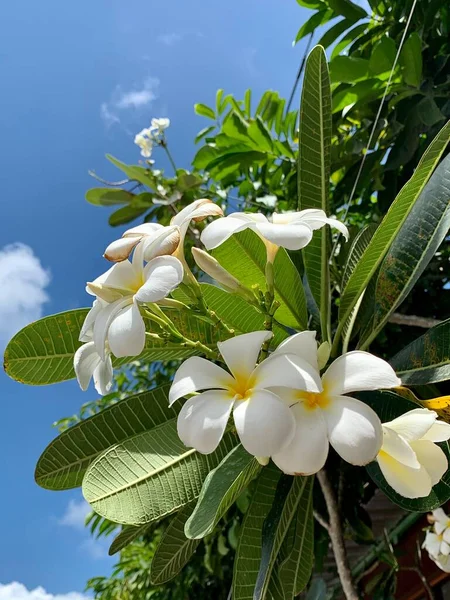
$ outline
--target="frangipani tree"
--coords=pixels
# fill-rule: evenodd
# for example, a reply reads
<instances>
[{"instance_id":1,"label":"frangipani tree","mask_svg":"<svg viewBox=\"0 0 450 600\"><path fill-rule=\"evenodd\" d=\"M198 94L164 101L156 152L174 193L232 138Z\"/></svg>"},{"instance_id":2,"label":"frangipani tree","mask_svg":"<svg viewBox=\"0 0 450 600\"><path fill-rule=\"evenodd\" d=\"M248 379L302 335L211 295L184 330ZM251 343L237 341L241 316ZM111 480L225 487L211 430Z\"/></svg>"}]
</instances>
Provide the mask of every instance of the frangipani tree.
<instances>
[{"instance_id":1,"label":"frangipani tree","mask_svg":"<svg viewBox=\"0 0 450 600\"><path fill-rule=\"evenodd\" d=\"M104 256L115 264L86 288L95 298L93 307L54 315L30 325L13 337L5 353L5 370L17 380L38 386L77 377L83 390L93 375L99 394L110 389L112 370L137 358L141 361L182 360L171 384L127 398L61 434L43 453L36 468L36 481L46 489L61 490L81 486L86 499L98 514L125 527L112 546L120 548L165 516L173 515L169 533L161 539L150 577L159 583L177 574L193 554L200 540L214 531L223 515L251 483L251 500L240 530L231 592L234 600L295 597L309 584L313 563L313 511L324 499L328 515L325 526L330 536L345 597L358 598L345 555L342 527L330 463L338 469L364 467L383 492L406 510L434 510L450 499L449 449L450 426L432 409L443 401L421 401L413 385L445 380L448 376L447 322L440 325L387 362L367 351L371 342L416 281L447 232L450 221L450 159L442 158L450 138L450 123L445 125L428 147L418 167L376 229L364 230L350 240L346 225L330 216L329 195L331 122L330 84L324 51L319 45L311 52L306 67L300 116L297 211L267 216L253 212L224 215L219 205L199 196L180 210L178 195L169 202L175 214L170 223L148 223L132 229L108 246ZM197 265L219 284L198 283L185 256L185 237L190 226L210 220L200 235L206 249L193 251ZM247 123L237 109L228 116L230 126L266 141L270 133L260 118ZM167 122L157 121L135 140L147 158L156 138L164 146ZM150 162L144 167L121 165L137 181L155 181ZM375 303L378 318L359 321L366 298ZM408 247L423 248L419 262L408 261ZM335 269L339 254L345 269ZM384 286L371 287L381 276Z\"/></svg>"}]
</instances>

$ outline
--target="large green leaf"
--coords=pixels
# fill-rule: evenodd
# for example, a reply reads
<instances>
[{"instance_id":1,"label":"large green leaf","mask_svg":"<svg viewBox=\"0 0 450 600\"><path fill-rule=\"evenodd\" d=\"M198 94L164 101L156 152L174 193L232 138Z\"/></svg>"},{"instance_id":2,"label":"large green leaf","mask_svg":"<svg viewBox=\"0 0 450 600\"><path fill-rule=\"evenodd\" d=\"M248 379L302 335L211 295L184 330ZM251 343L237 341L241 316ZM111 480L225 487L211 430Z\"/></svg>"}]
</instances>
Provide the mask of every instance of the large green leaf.
<instances>
[{"instance_id":1,"label":"large green leaf","mask_svg":"<svg viewBox=\"0 0 450 600\"><path fill-rule=\"evenodd\" d=\"M328 216L329 211L330 148L331 140L331 97L329 76L325 52L322 47L316 46L311 52L306 62L304 82L303 83L300 116L298 181L298 200L300 209L323 209ZM328 340L329 332L330 299L329 278L329 227L324 227L319 231L315 232L309 245L303 250L306 274L311 292L320 310L323 341Z\"/></svg>"},{"instance_id":2,"label":"large green leaf","mask_svg":"<svg viewBox=\"0 0 450 600\"><path fill-rule=\"evenodd\" d=\"M431 143L420 160L419 164L410 180L404 186L389 209L373 236L360 261L351 275L341 297L339 312L339 324L334 343L334 352L336 352L340 334L357 301L386 254L404 222L425 186L447 145L450 135L450 120L441 130Z\"/></svg>"},{"instance_id":3,"label":"large green leaf","mask_svg":"<svg viewBox=\"0 0 450 600\"><path fill-rule=\"evenodd\" d=\"M221 518L249 483L257 475L261 468L256 458L247 453L243 446L238 444L222 461L214 470L209 473L205 480L196 506L185 527L185 536L191 539L200 539L211 533Z\"/></svg>"},{"instance_id":4,"label":"large green leaf","mask_svg":"<svg viewBox=\"0 0 450 600\"><path fill-rule=\"evenodd\" d=\"M169 409L168 400L168 391L170 386L166 385L147 392L131 396L66 430L50 443L42 454L36 466L35 477L37 483L43 488L55 490L63 490L80 486L88 465L104 451L115 444L141 432L149 430L171 419L175 418L179 410L179 404Z\"/></svg>"},{"instance_id":5,"label":"large green leaf","mask_svg":"<svg viewBox=\"0 0 450 600\"><path fill-rule=\"evenodd\" d=\"M122 530L114 539L109 549L108 554L111 556L115 554L120 551L143 534L150 529L151 525L146 524L139 526L124 526Z\"/></svg>"},{"instance_id":6,"label":"large green leaf","mask_svg":"<svg viewBox=\"0 0 450 600\"><path fill-rule=\"evenodd\" d=\"M152 584L159 585L165 583L177 575L190 559L201 541L197 539L187 539L184 534L185 523L192 511L194 503L189 503L176 514L165 531L157 548L151 564L150 577Z\"/></svg>"},{"instance_id":7,"label":"large green leaf","mask_svg":"<svg viewBox=\"0 0 450 600\"><path fill-rule=\"evenodd\" d=\"M299 504L304 503L309 506L311 502L310 495L311 489L309 484L312 478L283 475L278 484L277 490L271 510L264 523L262 533L262 554L260 567L255 585L253 600L264 600L270 584L271 576L278 555L292 523L298 513ZM305 561L305 567L312 567L312 560ZM278 575L282 585L284 584L283 576L279 571ZM308 517L312 523L312 515L308 511ZM289 546L295 542L291 538L288 542ZM308 494L304 496L305 488L308 488ZM305 584L306 585L310 575L309 571ZM293 589L297 581L295 579Z\"/></svg>"},{"instance_id":8,"label":"large green leaf","mask_svg":"<svg viewBox=\"0 0 450 600\"><path fill-rule=\"evenodd\" d=\"M199 496L205 477L230 451L236 443L236 436L230 432L226 434L216 451L208 455L203 455L191 448L186 448L178 437L175 418L113 446L98 457L89 467L83 480L83 495L97 513L117 523L139 525L166 517Z\"/></svg>"},{"instance_id":9,"label":"large green leaf","mask_svg":"<svg viewBox=\"0 0 450 600\"><path fill-rule=\"evenodd\" d=\"M262 556L262 529L265 521L271 511L278 483L281 477L281 472L271 463L263 469L257 481L250 505L244 518L234 561L233 590L233 600L253 600L255 587Z\"/></svg>"},{"instance_id":10,"label":"large green leaf","mask_svg":"<svg viewBox=\"0 0 450 600\"><path fill-rule=\"evenodd\" d=\"M74 378L73 361L74 353L81 344L78 339L80 330L89 309L77 309L43 318L25 327L12 338L5 351L4 360L4 367L7 374L19 382L34 385L46 385L68 380ZM120 366L128 363L132 360L144 360L149 361L182 359L200 353L194 348L185 347L178 343L148 338L143 353L137 357L127 357L113 360L114 366ZM188 314L173 310L169 313L171 318L182 334L192 340L213 346L220 336L220 331L207 322ZM158 332L158 327L146 321L146 331Z\"/></svg>"},{"instance_id":11,"label":"large green leaf","mask_svg":"<svg viewBox=\"0 0 450 600\"><path fill-rule=\"evenodd\" d=\"M403 76L406 84L416 87L420 86L422 79L422 41L420 35L416 32L412 32L406 41L401 52L399 59L400 64L403 70Z\"/></svg>"},{"instance_id":12,"label":"large green leaf","mask_svg":"<svg viewBox=\"0 0 450 600\"><path fill-rule=\"evenodd\" d=\"M110 206L119 204L128 204L135 198L135 194L122 189L100 188L94 188L87 191L85 197L88 202L94 205L103 206Z\"/></svg>"},{"instance_id":13,"label":"large green leaf","mask_svg":"<svg viewBox=\"0 0 450 600\"><path fill-rule=\"evenodd\" d=\"M330 75L332 83L353 83L367 78L369 71L369 61L365 59L348 56L337 56L330 62Z\"/></svg>"},{"instance_id":14,"label":"large green leaf","mask_svg":"<svg viewBox=\"0 0 450 600\"><path fill-rule=\"evenodd\" d=\"M369 336L360 343L361 348L367 347L378 334L386 323L391 315L405 299L419 278L446 236L450 226L450 154L440 164L423 190L403 224L386 255L382 264L377 278L372 329Z\"/></svg>"},{"instance_id":15,"label":"large green leaf","mask_svg":"<svg viewBox=\"0 0 450 600\"><path fill-rule=\"evenodd\" d=\"M404 348L389 361L405 385L421 385L443 381L450 379L450 319L449 319L430 329L423 335Z\"/></svg>"},{"instance_id":16,"label":"large green leaf","mask_svg":"<svg viewBox=\"0 0 450 600\"><path fill-rule=\"evenodd\" d=\"M325 7L315 13L302 25L298 31L294 41L294 45L306 36L314 32L317 28L326 23L332 18L334 14L333 11Z\"/></svg>"},{"instance_id":17,"label":"large green leaf","mask_svg":"<svg viewBox=\"0 0 450 600\"><path fill-rule=\"evenodd\" d=\"M362 18L368 17L365 10L350 0L328 0L328 4L333 10L336 14L341 15L353 21L354 22Z\"/></svg>"},{"instance_id":18,"label":"large green leaf","mask_svg":"<svg viewBox=\"0 0 450 600\"><path fill-rule=\"evenodd\" d=\"M410 499L401 496L394 491L385 480L377 463L374 461L366 467L369 474L374 481L383 492L396 504L402 508L409 511L426 512L434 509L442 505L450 499L450 470L448 470L439 483L433 487L430 495L424 498ZM357 394L358 398L371 406L379 416L382 422L387 422L409 411L418 408L416 404L399 395L389 391L381 392L361 392ZM444 451L448 459L450 459L449 443L444 441L440 446Z\"/></svg>"},{"instance_id":19,"label":"large green leaf","mask_svg":"<svg viewBox=\"0 0 450 600\"><path fill-rule=\"evenodd\" d=\"M224 243L213 251L213 255L220 263L224 267L240 281L249 287L257 285L264 291L266 287L265 273L266 259L266 249L261 239L252 231L246 230L232 236ZM284 325L297 329L305 329L307 325L307 317L306 300L301 279L293 263L284 249L280 248L276 256L274 264L275 284L275 297L281 304L275 314L275 318Z\"/></svg>"},{"instance_id":20,"label":"large green leaf","mask_svg":"<svg viewBox=\"0 0 450 600\"><path fill-rule=\"evenodd\" d=\"M215 286L208 284L201 284L202 293L209 308L215 312L218 317L237 332L244 333L261 330L264 330L264 326L265 316L254 307L248 304L245 300L234 294L231 294ZM273 328L274 337L272 345L277 346L287 337L286 331L279 325L275 322Z\"/></svg>"}]
</instances>

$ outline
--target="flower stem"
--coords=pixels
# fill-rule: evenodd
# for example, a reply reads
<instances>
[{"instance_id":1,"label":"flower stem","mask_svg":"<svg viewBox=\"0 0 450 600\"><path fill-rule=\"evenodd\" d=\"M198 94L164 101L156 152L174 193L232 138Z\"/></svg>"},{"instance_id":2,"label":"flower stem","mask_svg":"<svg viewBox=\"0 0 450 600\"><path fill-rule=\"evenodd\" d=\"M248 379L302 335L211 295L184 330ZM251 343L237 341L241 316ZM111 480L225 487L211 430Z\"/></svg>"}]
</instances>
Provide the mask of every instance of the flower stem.
<instances>
[{"instance_id":1,"label":"flower stem","mask_svg":"<svg viewBox=\"0 0 450 600\"><path fill-rule=\"evenodd\" d=\"M160 143L161 145L164 149L167 155L173 169L176 175L177 169L177 168L173 158L169 150L167 142L165 139L162 139Z\"/></svg>"},{"instance_id":2,"label":"flower stem","mask_svg":"<svg viewBox=\"0 0 450 600\"><path fill-rule=\"evenodd\" d=\"M328 512L329 518L329 533L339 577L346 600L358 600L359 598L353 581L343 537L342 525L336 498L333 488L325 470L322 469L317 475L318 480L324 497Z\"/></svg>"}]
</instances>

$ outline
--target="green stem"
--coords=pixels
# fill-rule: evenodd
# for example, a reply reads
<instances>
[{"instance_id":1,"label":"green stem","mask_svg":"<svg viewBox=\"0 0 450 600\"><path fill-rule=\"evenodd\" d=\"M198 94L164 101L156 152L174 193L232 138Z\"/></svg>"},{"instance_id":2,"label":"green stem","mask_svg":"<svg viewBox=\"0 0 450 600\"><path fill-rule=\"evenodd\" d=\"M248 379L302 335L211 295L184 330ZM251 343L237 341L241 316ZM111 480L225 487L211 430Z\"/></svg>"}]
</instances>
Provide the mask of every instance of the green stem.
<instances>
[{"instance_id":1,"label":"green stem","mask_svg":"<svg viewBox=\"0 0 450 600\"><path fill-rule=\"evenodd\" d=\"M175 175L177 172L177 168L173 158L169 150L167 142L164 138L162 141L161 139L161 145L164 149L167 155L172 167L174 169Z\"/></svg>"}]
</instances>

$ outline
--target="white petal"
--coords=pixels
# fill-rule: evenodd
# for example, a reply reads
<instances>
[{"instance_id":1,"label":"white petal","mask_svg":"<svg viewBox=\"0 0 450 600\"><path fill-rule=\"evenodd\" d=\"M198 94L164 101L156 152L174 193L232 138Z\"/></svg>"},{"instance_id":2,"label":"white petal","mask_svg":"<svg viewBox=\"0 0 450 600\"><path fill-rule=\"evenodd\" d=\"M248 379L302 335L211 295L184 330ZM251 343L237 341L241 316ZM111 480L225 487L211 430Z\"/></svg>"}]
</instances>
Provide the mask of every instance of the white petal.
<instances>
[{"instance_id":1,"label":"white petal","mask_svg":"<svg viewBox=\"0 0 450 600\"><path fill-rule=\"evenodd\" d=\"M235 426L242 444L247 451L254 456L270 456L282 450L292 439L295 432L295 420L291 410L275 395L265 390L254 390L249 398L236 403L233 413Z\"/></svg>"},{"instance_id":2,"label":"white petal","mask_svg":"<svg viewBox=\"0 0 450 600\"><path fill-rule=\"evenodd\" d=\"M444 556L448 556L450 553L450 546L444 539L441 543L440 548L440 553L444 555Z\"/></svg>"},{"instance_id":3,"label":"white petal","mask_svg":"<svg viewBox=\"0 0 450 600\"><path fill-rule=\"evenodd\" d=\"M278 225L271 223L258 223L255 228L265 239L278 246L283 247L289 250L299 250L306 246L312 239L312 231L308 225L301 223L297 223L290 225Z\"/></svg>"},{"instance_id":4,"label":"white petal","mask_svg":"<svg viewBox=\"0 0 450 600\"><path fill-rule=\"evenodd\" d=\"M418 408L407 412L393 420L384 424L386 426L395 431L406 440L409 441L418 440L424 437L434 423L438 415L432 410Z\"/></svg>"},{"instance_id":5,"label":"white petal","mask_svg":"<svg viewBox=\"0 0 450 600\"><path fill-rule=\"evenodd\" d=\"M109 393L112 387L113 381L113 370L110 352L105 356L105 360L99 363L94 371L93 376L95 388L97 392L101 395L105 395Z\"/></svg>"},{"instance_id":6,"label":"white petal","mask_svg":"<svg viewBox=\"0 0 450 600\"><path fill-rule=\"evenodd\" d=\"M447 523L439 522L435 522L434 525L434 529L437 534L441 534L445 531L447 530L448 522ZM450 529L449 531L449 538L450 536ZM450 543L450 538L449 541Z\"/></svg>"},{"instance_id":7,"label":"white petal","mask_svg":"<svg viewBox=\"0 0 450 600\"><path fill-rule=\"evenodd\" d=\"M173 226L169 226L155 231L152 235L144 237L141 241L139 249L145 261L150 261L155 257L172 254L177 248L180 242L180 231L179 227ZM142 259L138 255L137 260Z\"/></svg>"},{"instance_id":8,"label":"white petal","mask_svg":"<svg viewBox=\"0 0 450 600\"><path fill-rule=\"evenodd\" d=\"M401 385L401 382L390 365L384 360L366 352L360 351L354 351L345 354L336 359L327 370L322 378L324 387L330 395L339 395L346 394L353 391L370 390L374 390L397 387Z\"/></svg>"},{"instance_id":9,"label":"white petal","mask_svg":"<svg viewBox=\"0 0 450 600\"><path fill-rule=\"evenodd\" d=\"M156 302L164 298L180 284L183 278L183 267L180 261L176 258L172 256L161 256L151 260L146 266L144 270L145 282L140 288L135 295L136 300L142 302Z\"/></svg>"},{"instance_id":10,"label":"white petal","mask_svg":"<svg viewBox=\"0 0 450 600\"><path fill-rule=\"evenodd\" d=\"M348 240L349 234L347 227L343 223L336 219L327 217L325 211L318 209L308 209L298 212L298 219L300 219L311 227L311 229L316 230L322 227L327 224L334 228L338 229L344 236L346 240Z\"/></svg>"},{"instance_id":11,"label":"white petal","mask_svg":"<svg viewBox=\"0 0 450 600\"><path fill-rule=\"evenodd\" d=\"M316 331L304 331L293 335L284 340L277 348L273 354L287 353L294 354L307 362L317 371L319 371L317 356L317 350Z\"/></svg>"},{"instance_id":12,"label":"white petal","mask_svg":"<svg viewBox=\"0 0 450 600\"><path fill-rule=\"evenodd\" d=\"M443 450L432 442L427 440L421 440L417 441L412 441L411 446L415 452L420 464L425 468L429 475L433 486L439 482L448 469L448 462Z\"/></svg>"},{"instance_id":13,"label":"white petal","mask_svg":"<svg viewBox=\"0 0 450 600\"><path fill-rule=\"evenodd\" d=\"M157 223L144 223L135 227L131 228L124 232L123 237L139 237L151 235L156 231L161 230L165 227Z\"/></svg>"},{"instance_id":14,"label":"white petal","mask_svg":"<svg viewBox=\"0 0 450 600\"><path fill-rule=\"evenodd\" d=\"M218 348L224 360L234 377L241 380L248 379L255 368L262 344L273 337L272 331L256 331L250 333L244 334L234 337L222 342L217 343Z\"/></svg>"},{"instance_id":15,"label":"white petal","mask_svg":"<svg viewBox=\"0 0 450 600\"><path fill-rule=\"evenodd\" d=\"M217 365L203 358L197 357L191 357L184 362L179 368L175 374L173 382L169 392L169 405L171 406L175 401L184 396L200 390L217 389L228 389L232 388L235 382L231 375L226 371Z\"/></svg>"},{"instance_id":16,"label":"white petal","mask_svg":"<svg viewBox=\"0 0 450 600\"><path fill-rule=\"evenodd\" d=\"M420 469L420 464L415 453L410 444L396 432L384 425L382 426L383 432L383 440L382 451L385 452L400 462L412 468Z\"/></svg>"},{"instance_id":17,"label":"white petal","mask_svg":"<svg viewBox=\"0 0 450 600\"><path fill-rule=\"evenodd\" d=\"M396 492L404 497L413 499L414 498L425 497L429 495L432 489L430 477L424 468L418 469L410 468L399 462L384 452L380 452L377 457L377 461L384 476L387 482Z\"/></svg>"},{"instance_id":18,"label":"white petal","mask_svg":"<svg viewBox=\"0 0 450 600\"><path fill-rule=\"evenodd\" d=\"M139 237L128 237L126 238L121 238L109 244L105 251L104 256L107 260L114 262L119 262L124 260L128 258L134 248L140 241Z\"/></svg>"},{"instance_id":19,"label":"white petal","mask_svg":"<svg viewBox=\"0 0 450 600\"><path fill-rule=\"evenodd\" d=\"M193 219L197 221L202 220L209 216L223 216L223 212L220 206L208 199L198 199L185 207L176 215L171 220L171 224L181 226L187 221Z\"/></svg>"},{"instance_id":20,"label":"white petal","mask_svg":"<svg viewBox=\"0 0 450 600\"><path fill-rule=\"evenodd\" d=\"M201 242L205 245L206 249L210 250L219 246L234 234L251 226L251 222L245 221L239 218L228 216L216 220L206 226L201 235Z\"/></svg>"},{"instance_id":21,"label":"white petal","mask_svg":"<svg viewBox=\"0 0 450 600\"><path fill-rule=\"evenodd\" d=\"M322 385L319 373L306 361L292 354L274 354L258 365L253 374L254 380L254 387L261 389L276 387L288 387L300 390L315 392L322 392Z\"/></svg>"},{"instance_id":22,"label":"white petal","mask_svg":"<svg viewBox=\"0 0 450 600\"><path fill-rule=\"evenodd\" d=\"M204 454L208 454L214 451L217 447L224 433L233 404L234 400L227 392L215 390L205 392L186 401L179 414L177 422L177 426L178 434L181 440L186 446L191 447Z\"/></svg>"},{"instance_id":23,"label":"white petal","mask_svg":"<svg viewBox=\"0 0 450 600\"><path fill-rule=\"evenodd\" d=\"M79 384L82 390L86 391L89 385L90 380L95 370L101 361L99 354L96 350L94 342L88 342L76 350L74 357L74 370Z\"/></svg>"},{"instance_id":24,"label":"white petal","mask_svg":"<svg viewBox=\"0 0 450 600\"><path fill-rule=\"evenodd\" d=\"M290 474L297 474L308 475L318 472L325 464L329 449L329 445L326 425L321 409L312 410L307 408L301 403L296 403L291 409L296 420L296 429L294 437L290 443L280 452L272 456L274 463L284 472Z\"/></svg>"},{"instance_id":25,"label":"white petal","mask_svg":"<svg viewBox=\"0 0 450 600\"><path fill-rule=\"evenodd\" d=\"M448 527L447 527L440 532L443 533L443 538L449 545L450 543L450 528Z\"/></svg>"},{"instance_id":26,"label":"white petal","mask_svg":"<svg viewBox=\"0 0 450 600\"><path fill-rule=\"evenodd\" d=\"M124 293L133 294L139 283L139 274L138 274L130 261L126 260L114 265L106 272L97 278L92 282L88 282L87 287L89 288L91 285L100 287L111 288L114 290L120 290Z\"/></svg>"},{"instance_id":27,"label":"white petal","mask_svg":"<svg viewBox=\"0 0 450 600\"><path fill-rule=\"evenodd\" d=\"M96 299L93 303L91 310L87 314L80 331L79 340L85 342L92 341L93 335L93 329L95 321L97 317L100 312L106 305L102 300Z\"/></svg>"},{"instance_id":28,"label":"white petal","mask_svg":"<svg viewBox=\"0 0 450 600\"><path fill-rule=\"evenodd\" d=\"M121 310L132 303L132 297L128 297L116 301L111 304L106 305L99 313L95 320L93 334L96 349L102 360L105 360L105 346L109 328L113 320Z\"/></svg>"},{"instance_id":29,"label":"white petal","mask_svg":"<svg viewBox=\"0 0 450 600\"><path fill-rule=\"evenodd\" d=\"M133 302L132 304L120 310L113 319L110 325L108 333L108 340L111 351L116 357L135 356L139 355L143 351L145 344L145 326L144 321L137 305Z\"/></svg>"},{"instance_id":30,"label":"white petal","mask_svg":"<svg viewBox=\"0 0 450 600\"><path fill-rule=\"evenodd\" d=\"M438 557L431 557L432 559L441 570L447 573L450 573L450 561L448 556L445 556L441 554L440 553Z\"/></svg>"},{"instance_id":31,"label":"white petal","mask_svg":"<svg viewBox=\"0 0 450 600\"><path fill-rule=\"evenodd\" d=\"M446 441L450 439L450 424L442 421L435 421L428 431L423 435L421 439L429 440L435 442L439 442Z\"/></svg>"},{"instance_id":32,"label":"white petal","mask_svg":"<svg viewBox=\"0 0 450 600\"><path fill-rule=\"evenodd\" d=\"M428 553L432 556L438 556L440 549L441 541L438 536L430 531L427 531L425 537L422 547L426 549Z\"/></svg>"},{"instance_id":33,"label":"white petal","mask_svg":"<svg viewBox=\"0 0 450 600\"><path fill-rule=\"evenodd\" d=\"M446 524L449 520L449 518L442 508L438 508L431 511L435 521L440 521Z\"/></svg>"},{"instance_id":34,"label":"white petal","mask_svg":"<svg viewBox=\"0 0 450 600\"><path fill-rule=\"evenodd\" d=\"M361 466L374 460L381 447L383 437L381 423L375 412L366 404L356 399L344 396L331 398L330 404L323 411L328 430L329 441L339 455L350 464Z\"/></svg>"}]
</instances>

